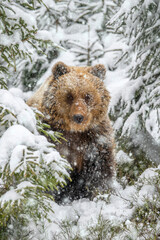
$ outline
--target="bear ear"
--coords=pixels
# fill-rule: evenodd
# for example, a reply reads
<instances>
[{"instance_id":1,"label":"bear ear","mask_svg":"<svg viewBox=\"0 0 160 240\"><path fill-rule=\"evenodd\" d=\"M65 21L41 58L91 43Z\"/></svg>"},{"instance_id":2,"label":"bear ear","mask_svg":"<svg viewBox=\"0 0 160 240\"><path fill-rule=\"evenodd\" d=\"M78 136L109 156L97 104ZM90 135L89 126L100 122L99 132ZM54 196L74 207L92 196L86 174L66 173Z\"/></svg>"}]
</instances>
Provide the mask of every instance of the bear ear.
<instances>
[{"instance_id":1,"label":"bear ear","mask_svg":"<svg viewBox=\"0 0 160 240\"><path fill-rule=\"evenodd\" d=\"M52 73L54 77L55 80L59 78L61 76L69 72L70 71L68 66L62 62L59 62L55 64L52 69Z\"/></svg>"},{"instance_id":2,"label":"bear ear","mask_svg":"<svg viewBox=\"0 0 160 240\"><path fill-rule=\"evenodd\" d=\"M98 64L90 68L89 72L93 75L103 80L105 79L106 71L106 69L104 65L102 64Z\"/></svg>"}]
</instances>

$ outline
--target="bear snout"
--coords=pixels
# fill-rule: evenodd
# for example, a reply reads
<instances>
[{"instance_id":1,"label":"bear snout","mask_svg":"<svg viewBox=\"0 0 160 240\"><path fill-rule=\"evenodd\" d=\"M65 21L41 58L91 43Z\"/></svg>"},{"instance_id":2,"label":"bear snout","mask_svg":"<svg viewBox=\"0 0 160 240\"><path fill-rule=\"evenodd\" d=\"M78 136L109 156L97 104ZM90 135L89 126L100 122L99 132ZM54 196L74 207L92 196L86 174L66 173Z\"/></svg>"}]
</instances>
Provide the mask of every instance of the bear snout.
<instances>
[{"instance_id":1,"label":"bear snout","mask_svg":"<svg viewBox=\"0 0 160 240\"><path fill-rule=\"evenodd\" d=\"M84 116L80 114L77 114L73 116L73 121L79 124L83 122L84 118Z\"/></svg>"}]
</instances>

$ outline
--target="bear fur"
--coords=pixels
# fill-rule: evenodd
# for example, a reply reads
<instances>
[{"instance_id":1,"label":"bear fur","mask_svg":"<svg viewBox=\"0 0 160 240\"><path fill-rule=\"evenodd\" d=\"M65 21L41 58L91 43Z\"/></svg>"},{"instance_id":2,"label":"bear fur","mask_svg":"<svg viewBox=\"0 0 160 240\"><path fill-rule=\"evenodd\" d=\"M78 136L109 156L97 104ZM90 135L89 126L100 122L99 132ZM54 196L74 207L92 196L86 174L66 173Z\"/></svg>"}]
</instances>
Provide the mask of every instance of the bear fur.
<instances>
[{"instance_id":1,"label":"bear fur","mask_svg":"<svg viewBox=\"0 0 160 240\"><path fill-rule=\"evenodd\" d=\"M107 112L110 99L109 93L106 89L102 80L105 78L106 69L101 63L92 67L78 67L68 66L62 62L59 62L53 66L51 75L27 102L28 105L35 107L45 115L44 121L48 123L53 130L61 132L66 140L56 146L57 150L69 161L73 169L71 176L72 182L68 183L67 187L61 190L59 197L61 199L68 195L72 200L84 197L91 197L98 190L102 191L106 189L115 172L114 145L113 132Z\"/></svg>"}]
</instances>

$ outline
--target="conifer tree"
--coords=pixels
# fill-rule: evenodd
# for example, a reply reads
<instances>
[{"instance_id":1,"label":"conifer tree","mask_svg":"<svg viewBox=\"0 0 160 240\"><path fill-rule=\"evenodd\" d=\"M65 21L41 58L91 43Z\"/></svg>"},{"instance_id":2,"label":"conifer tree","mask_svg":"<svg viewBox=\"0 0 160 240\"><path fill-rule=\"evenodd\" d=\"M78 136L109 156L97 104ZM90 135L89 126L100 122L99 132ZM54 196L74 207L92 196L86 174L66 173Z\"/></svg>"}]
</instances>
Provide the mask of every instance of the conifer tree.
<instances>
[{"instance_id":1,"label":"conifer tree","mask_svg":"<svg viewBox=\"0 0 160 240\"><path fill-rule=\"evenodd\" d=\"M128 74L130 81L126 87L128 90L124 90L118 100L120 103L114 106L111 112L111 116L115 123L118 127L116 131L120 144L124 150L130 151L137 160L138 161L147 159L158 163L160 158L160 149L159 145L160 141L160 106L159 102L160 94L160 73L159 69L160 59L159 57L160 53L160 43L159 39L160 35L160 24L159 20L160 16L160 4L158 0L150 1L140 0L129 4L125 0L120 9L111 20L110 23L114 24L116 34L125 39L128 46L119 60L117 60L117 64L128 64Z\"/></svg>"},{"instance_id":2,"label":"conifer tree","mask_svg":"<svg viewBox=\"0 0 160 240\"><path fill-rule=\"evenodd\" d=\"M35 8L40 10L41 6L47 8L40 0L36 2L34 1L11 1L7 0L0 4L0 25L1 29L0 48L0 104L0 239L4 240L9 239L30 239L32 234L29 229L30 222L36 225L38 221L49 221L48 213L52 211L52 204L54 199L48 192L57 190L58 185L65 186L65 178L70 178L66 168L70 168L68 162L60 156L58 152L54 149L54 142L59 140L62 136L59 134L50 130L50 126L40 122L42 117L40 113L32 110L27 106L23 100L23 92L19 89L6 90L8 86L14 85L13 78L18 86L21 75L21 71L27 62L32 61L34 57L36 59L44 53L43 49L49 44L54 47L54 43L49 34L43 38L43 32L38 29L36 21ZM52 144L47 140L51 138ZM14 79L16 75L18 79ZM43 229L43 222L41 225ZM39 135L43 133L43 136Z\"/></svg>"},{"instance_id":3,"label":"conifer tree","mask_svg":"<svg viewBox=\"0 0 160 240\"><path fill-rule=\"evenodd\" d=\"M75 54L75 58L77 63L81 63L84 65L91 65L99 59L103 57L105 53L106 48L105 43L106 30L105 25L115 10L117 5L113 2L105 0L97 1L91 1L89 0L85 2L75 1L71 1L70 4L73 8L68 8L68 16L72 16L71 20L69 20L73 23L69 30L75 34L75 38L69 39L66 38L64 47L66 46ZM82 38L77 40L76 36L77 28L81 34Z\"/></svg>"},{"instance_id":4,"label":"conifer tree","mask_svg":"<svg viewBox=\"0 0 160 240\"><path fill-rule=\"evenodd\" d=\"M53 40L53 36L45 29L41 30L37 23L37 11L41 11L47 8L44 2L40 0L34 1L25 1L24 3L20 1L15 1L5 0L0 6L0 25L1 29L0 48L1 55L0 64L0 79L1 87L7 81L8 85L14 86L23 85L26 89L31 89L36 85L36 81L47 68L49 66L44 65L46 57L44 57L52 47L54 54L56 50L55 44ZM28 64L30 67L30 74L27 69L27 68ZM48 61L50 61L50 56L48 56ZM43 62L43 69L41 66ZM34 76L36 71L36 77ZM7 74L4 76L5 72Z\"/></svg>"}]
</instances>

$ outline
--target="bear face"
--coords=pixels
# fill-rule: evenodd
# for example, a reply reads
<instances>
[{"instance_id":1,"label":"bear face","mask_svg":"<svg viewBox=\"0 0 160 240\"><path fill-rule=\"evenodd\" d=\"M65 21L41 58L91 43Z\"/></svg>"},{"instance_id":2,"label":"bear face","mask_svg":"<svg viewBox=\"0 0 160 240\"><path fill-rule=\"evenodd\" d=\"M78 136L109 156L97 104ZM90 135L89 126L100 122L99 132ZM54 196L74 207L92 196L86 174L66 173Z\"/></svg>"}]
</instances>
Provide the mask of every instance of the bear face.
<instances>
[{"instance_id":1,"label":"bear face","mask_svg":"<svg viewBox=\"0 0 160 240\"><path fill-rule=\"evenodd\" d=\"M105 118L107 113L109 101L110 99L109 92L106 90L102 81L105 75L105 69L103 65L97 65L93 67L69 67L63 63L59 62L53 67L52 71L52 75L42 87L37 95L43 95L43 98L41 99L41 103L37 102L38 109L47 115L46 121L52 126L56 128L68 131L77 132L83 132L89 129L93 128L101 121ZM28 102L29 105L32 105L32 98Z\"/></svg>"}]
</instances>

